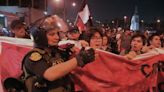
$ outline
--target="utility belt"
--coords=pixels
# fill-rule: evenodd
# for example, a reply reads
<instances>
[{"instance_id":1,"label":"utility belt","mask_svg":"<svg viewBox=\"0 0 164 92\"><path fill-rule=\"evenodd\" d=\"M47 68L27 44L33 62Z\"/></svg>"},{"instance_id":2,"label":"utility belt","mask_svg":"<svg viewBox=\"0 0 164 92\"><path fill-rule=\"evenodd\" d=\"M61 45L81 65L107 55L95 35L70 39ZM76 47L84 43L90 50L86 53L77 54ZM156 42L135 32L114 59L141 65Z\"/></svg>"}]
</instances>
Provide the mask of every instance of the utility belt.
<instances>
[{"instance_id":1,"label":"utility belt","mask_svg":"<svg viewBox=\"0 0 164 92\"><path fill-rule=\"evenodd\" d=\"M74 92L74 83L68 78L63 78L59 79L51 83L50 81L50 84L48 84L49 91L47 92Z\"/></svg>"},{"instance_id":2,"label":"utility belt","mask_svg":"<svg viewBox=\"0 0 164 92\"><path fill-rule=\"evenodd\" d=\"M37 78L37 76L32 76L28 77L25 81L25 85L27 90L27 92L48 92L47 89L48 91L47 86L46 82L42 81Z\"/></svg>"},{"instance_id":3,"label":"utility belt","mask_svg":"<svg viewBox=\"0 0 164 92\"><path fill-rule=\"evenodd\" d=\"M28 91L29 92L72 92L74 91L74 87L73 83L70 84L66 83L65 86L63 82L65 82L61 79L60 81L60 79L53 82L50 82L43 80L38 79L37 76L32 76L28 77L25 81L25 85Z\"/></svg>"}]
</instances>

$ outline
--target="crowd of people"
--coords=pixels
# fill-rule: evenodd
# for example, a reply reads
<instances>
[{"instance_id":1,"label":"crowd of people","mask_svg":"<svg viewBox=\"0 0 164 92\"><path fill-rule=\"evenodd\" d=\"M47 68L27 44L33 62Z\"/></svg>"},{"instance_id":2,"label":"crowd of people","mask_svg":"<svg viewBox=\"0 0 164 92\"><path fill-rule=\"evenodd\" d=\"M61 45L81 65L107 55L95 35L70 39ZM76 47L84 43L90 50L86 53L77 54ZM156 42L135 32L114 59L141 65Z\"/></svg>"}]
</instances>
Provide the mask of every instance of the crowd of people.
<instances>
[{"instance_id":1,"label":"crowd of people","mask_svg":"<svg viewBox=\"0 0 164 92\"><path fill-rule=\"evenodd\" d=\"M159 33L148 34L145 30L144 34L139 31L132 31L128 29L108 29L96 27L91 27L84 31L79 30L77 27L70 28L67 32L62 30L58 27L56 23L43 23L38 27L27 30L25 24L19 20L14 20L11 24L10 28L12 33L11 37L20 38L25 38L30 39L30 35L33 40L35 44L33 49L26 54L23 60L23 69L25 73L24 76L26 80L25 84L26 84L28 92L73 92L74 89L70 74L71 71L78 66L83 67L87 64L95 60L96 54L96 49L98 49L113 53L118 55L122 55L125 58L130 60L141 54L146 53L156 48L164 49L164 33L158 34ZM74 41L80 43L82 47L81 49L75 47L74 44L68 44L65 46L58 46L59 41L65 41L67 40ZM91 47L87 50L86 47Z\"/></svg>"}]
</instances>

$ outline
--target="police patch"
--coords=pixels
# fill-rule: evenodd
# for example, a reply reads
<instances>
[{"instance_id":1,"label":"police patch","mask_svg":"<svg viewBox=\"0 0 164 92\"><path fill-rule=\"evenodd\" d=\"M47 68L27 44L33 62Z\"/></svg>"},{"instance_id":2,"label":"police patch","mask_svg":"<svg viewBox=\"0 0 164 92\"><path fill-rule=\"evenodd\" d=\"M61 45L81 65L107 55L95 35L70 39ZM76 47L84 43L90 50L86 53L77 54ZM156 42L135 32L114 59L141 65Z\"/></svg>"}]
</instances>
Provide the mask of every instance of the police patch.
<instances>
[{"instance_id":1,"label":"police patch","mask_svg":"<svg viewBox=\"0 0 164 92\"><path fill-rule=\"evenodd\" d=\"M29 59L33 61L38 61L43 57L39 54L41 53L36 52L33 52L30 57Z\"/></svg>"}]
</instances>

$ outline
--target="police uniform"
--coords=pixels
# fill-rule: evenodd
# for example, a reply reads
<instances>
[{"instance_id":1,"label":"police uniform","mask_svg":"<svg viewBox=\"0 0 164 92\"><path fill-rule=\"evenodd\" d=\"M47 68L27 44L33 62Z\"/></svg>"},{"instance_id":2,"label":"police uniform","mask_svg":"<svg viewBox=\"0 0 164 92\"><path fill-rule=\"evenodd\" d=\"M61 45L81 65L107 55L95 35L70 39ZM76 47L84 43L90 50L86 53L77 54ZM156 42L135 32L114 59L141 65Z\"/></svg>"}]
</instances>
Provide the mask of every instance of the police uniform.
<instances>
[{"instance_id":1,"label":"police uniform","mask_svg":"<svg viewBox=\"0 0 164 92\"><path fill-rule=\"evenodd\" d=\"M24 66L22 68L24 72L25 78L24 76L26 88L28 89L28 92L73 92L73 82L71 81L70 74L68 74L65 76L53 81L49 81L44 78L43 75L46 70L51 67L63 62L67 61L69 56L71 46L69 46L63 50L59 50L57 46L58 45L52 45L48 44L47 32L52 30L57 31L61 30L60 29L55 22L47 21L50 19L54 19L52 18L47 18L45 17L39 21L35 22L35 26L31 27L30 29L30 33L32 38L34 42L34 49L27 53L23 60L22 66ZM84 67L86 64L91 62L94 61L95 57L95 53L93 49L84 50L86 49L84 48L82 48L78 54L75 57L77 61L77 66Z\"/></svg>"},{"instance_id":2,"label":"police uniform","mask_svg":"<svg viewBox=\"0 0 164 92\"><path fill-rule=\"evenodd\" d=\"M73 82L72 82L69 74L57 80L51 82L45 79L44 79L43 75L44 73L49 67L54 66L57 64L64 62L64 60L62 58L61 51L58 49L53 50L54 52L53 54L49 52L38 48L35 48L29 52L25 57L23 61L24 62L23 66L25 74L25 83L28 90L28 92L72 92L73 90Z\"/></svg>"}]
</instances>

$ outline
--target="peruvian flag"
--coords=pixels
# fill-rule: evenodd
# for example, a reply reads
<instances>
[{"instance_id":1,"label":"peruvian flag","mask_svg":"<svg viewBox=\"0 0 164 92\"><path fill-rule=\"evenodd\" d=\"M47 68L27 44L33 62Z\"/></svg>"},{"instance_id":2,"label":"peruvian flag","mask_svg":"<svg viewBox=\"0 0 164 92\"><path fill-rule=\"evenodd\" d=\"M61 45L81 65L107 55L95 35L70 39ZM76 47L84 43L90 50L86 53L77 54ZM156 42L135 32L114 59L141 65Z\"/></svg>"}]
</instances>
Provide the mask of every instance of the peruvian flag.
<instances>
[{"instance_id":1,"label":"peruvian flag","mask_svg":"<svg viewBox=\"0 0 164 92\"><path fill-rule=\"evenodd\" d=\"M78 30L82 31L86 29L86 27L85 23L86 25L89 20L91 23L90 13L88 5L86 4L86 0L84 0L82 4L82 6L80 10L77 15L76 22L75 20L75 25L80 29Z\"/></svg>"}]
</instances>

